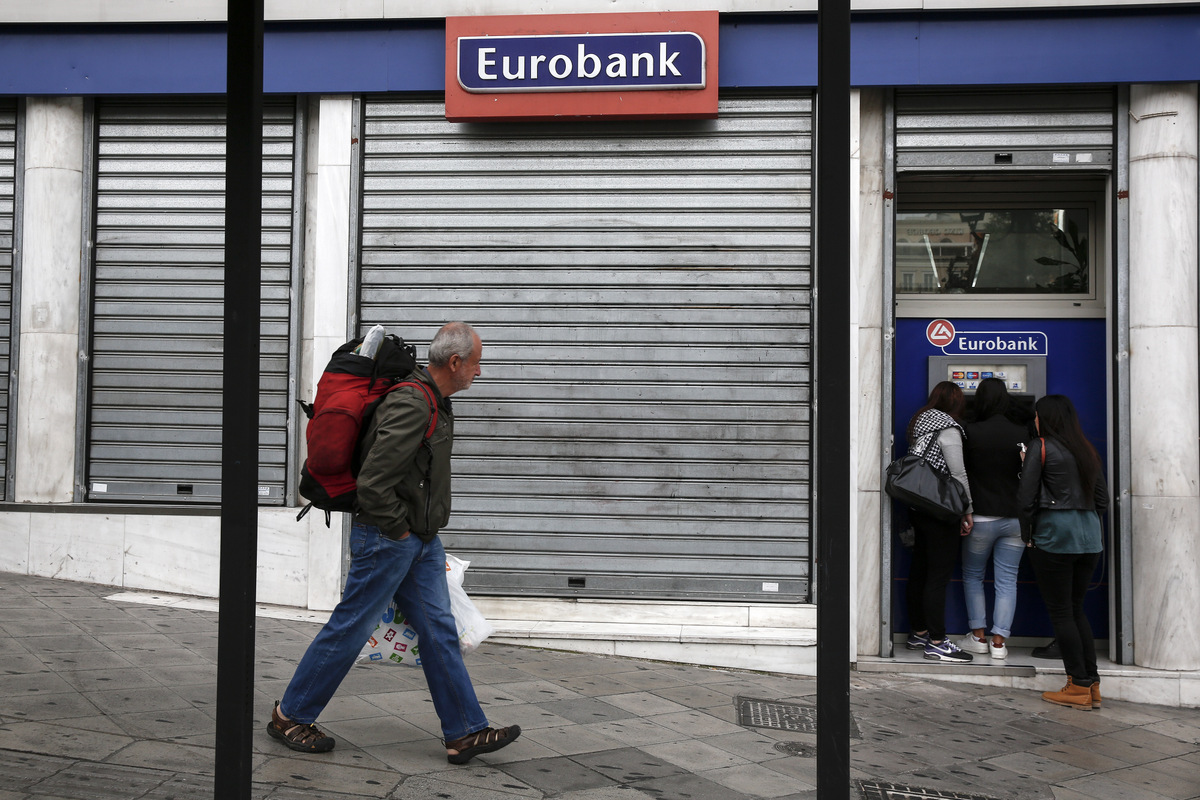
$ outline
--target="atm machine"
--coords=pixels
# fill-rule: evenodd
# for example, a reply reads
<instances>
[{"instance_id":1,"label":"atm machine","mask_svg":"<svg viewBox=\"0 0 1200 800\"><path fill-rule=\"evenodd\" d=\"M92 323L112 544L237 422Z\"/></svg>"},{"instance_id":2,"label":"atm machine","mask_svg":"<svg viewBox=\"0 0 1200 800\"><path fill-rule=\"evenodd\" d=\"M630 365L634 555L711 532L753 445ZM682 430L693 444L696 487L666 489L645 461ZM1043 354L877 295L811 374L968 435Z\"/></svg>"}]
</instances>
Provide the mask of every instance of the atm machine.
<instances>
[{"instance_id":1,"label":"atm machine","mask_svg":"<svg viewBox=\"0 0 1200 800\"><path fill-rule=\"evenodd\" d=\"M939 382L950 381L961 387L967 400L968 416L972 407L972 399L981 379L992 378L1003 380L1012 399L1032 411L1036 399L1046 394L1046 358L1038 356L993 355L981 356L942 356L928 356L927 362L928 368L927 393Z\"/></svg>"}]
</instances>

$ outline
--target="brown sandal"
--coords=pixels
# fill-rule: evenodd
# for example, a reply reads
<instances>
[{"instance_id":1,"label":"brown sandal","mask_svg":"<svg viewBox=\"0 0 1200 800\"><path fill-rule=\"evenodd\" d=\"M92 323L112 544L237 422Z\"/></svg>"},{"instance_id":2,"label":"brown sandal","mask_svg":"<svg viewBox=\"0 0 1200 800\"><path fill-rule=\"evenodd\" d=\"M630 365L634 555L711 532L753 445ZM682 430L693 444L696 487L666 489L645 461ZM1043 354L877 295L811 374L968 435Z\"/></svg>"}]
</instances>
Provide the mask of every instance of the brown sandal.
<instances>
[{"instance_id":1,"label":"brown sandal","mask_svg":"<svg viewBox=\"0 0 1200 800\"><path fill-rule=\"evenodd\" d=\"M299 752L316 753L328 752L334 748L336 741L312 724L295 723L283 716L279 709L279 702L275 702L271 720L267 726L267 731L270 736L281 741L288 747Z\"/></svg>"},{"instance_id":2,"label":"brown sandal","mask_svg":"<svg viewBox=\"0 0 1200 800\"><path fill-rule=\"evenodd\" d=\"M518 725L513 725L506 728L496 729L488 727L451 742L444 742L447 749L459 751L455 754L447 753L447 761L452 764L464 764L477 755L498 750L513 742L519 737L521 730Z\"/></svg>"}]
</instances>

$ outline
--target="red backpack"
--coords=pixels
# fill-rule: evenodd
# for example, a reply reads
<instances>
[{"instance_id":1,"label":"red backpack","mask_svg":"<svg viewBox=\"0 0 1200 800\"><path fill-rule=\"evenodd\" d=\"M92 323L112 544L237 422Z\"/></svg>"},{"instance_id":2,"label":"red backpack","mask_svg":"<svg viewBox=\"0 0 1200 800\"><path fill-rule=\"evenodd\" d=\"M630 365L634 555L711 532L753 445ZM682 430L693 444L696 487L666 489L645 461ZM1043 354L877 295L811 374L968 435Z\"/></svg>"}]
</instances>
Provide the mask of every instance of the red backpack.
<instances>
[{"instance_id":1,"label":"red backpack","mask_svg":"<svg viewBox=\"0 0 1200 800\"><path fill-rule=\"evenodd\" d=\"M416 368L415 348L395 335L388 334L383 337L373 358L357 353L365 337L356 338L342 345L335 351L318 382L316 395L311 405L298 401L309 419L306 431L308 454L301 471L299 494L310 502L297 515L298 522L314 507L325 511L326 525L330 526L330 511L354 512L356 497L356 478L362 455L359 451L363 434L378 405L387 394L403 386L416 387L424 397L431 411L423 442L426 448L437 423L437 405L430 388L422 382L402 380Z\"/></svg>"}]
</instances>

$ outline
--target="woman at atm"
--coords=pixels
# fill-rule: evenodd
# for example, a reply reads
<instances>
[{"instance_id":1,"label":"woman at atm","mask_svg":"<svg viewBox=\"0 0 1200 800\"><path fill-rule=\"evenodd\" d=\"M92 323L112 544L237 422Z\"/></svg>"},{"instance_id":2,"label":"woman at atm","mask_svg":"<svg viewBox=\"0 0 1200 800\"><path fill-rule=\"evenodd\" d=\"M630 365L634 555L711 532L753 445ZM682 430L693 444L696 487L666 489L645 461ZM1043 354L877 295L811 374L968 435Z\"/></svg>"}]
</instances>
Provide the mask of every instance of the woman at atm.
<instances>
[{"instance_id":1,"label":"woman at atm","mask_svg":"<svg viewBox=\"0 0 1200 800\"><path fill-rule=\"evenodd\" d=\"M1101 706L1095 646L1092 631L1082 605L1103 548L1100 516L1108 507L1108 493L1099 454L1084 435L1071 400L1063 395L1046 395L1037 402L1035 421L1040 437L1032 441L1023 463L1018 495L1022 537L1031 547L1030 555L1037 582L1052 623L1067 675L1067 683L1061 691L1042 693L1044 701L1085 710Z\"/></svg>"},{"instance_id":2,"label":"woman at atm","mask_svg":"<svg viewBox=\"0 0 1200 800\"><path fill-rule=\"evenodd\" d=\"M972 525L971 508L968 504L968 511L961 519L945 522L910 507L909 514L915 536L912 562L906 590L906 599L911 631L906 643L908 649L923 650L925 659L944 662L971 662L974 656L964 652L945 635L945 605L946 593L960 546L960 536L969 535ZM962 484L970 502L970 488L963 458L963 429L960 422L965 406L965 399L961 388L953 382L943 381L934 386L926 404L911 419L907 430L910 452L920 446L926 460L938 471L949 474Z\"/></svg>"},{"instance_id":3,"label":"woman at atm","mask_svg":"<svg viewBox=\"0 0 1200 800\"><path fill-rule=\"evenodd\" d=\"M962 541L962 563L963 585L970 632L958 641L958 646L967 652L990 655L993 660L1007 658L1006 640L1010 637L1016 606L1018 569L1026 548L1021 538L1017 499L1022 452L1032 433L1031 425L1018 422L1019 410L1014 407L1003 380L987 377L980 382L974 396L973 421L966 423L965 463L971 486L973 512L973 529ZM994 584L994 606L990 640L986 635L986 604L983 579L989 561L993 562Z\"/></svg>"}]
</instances>

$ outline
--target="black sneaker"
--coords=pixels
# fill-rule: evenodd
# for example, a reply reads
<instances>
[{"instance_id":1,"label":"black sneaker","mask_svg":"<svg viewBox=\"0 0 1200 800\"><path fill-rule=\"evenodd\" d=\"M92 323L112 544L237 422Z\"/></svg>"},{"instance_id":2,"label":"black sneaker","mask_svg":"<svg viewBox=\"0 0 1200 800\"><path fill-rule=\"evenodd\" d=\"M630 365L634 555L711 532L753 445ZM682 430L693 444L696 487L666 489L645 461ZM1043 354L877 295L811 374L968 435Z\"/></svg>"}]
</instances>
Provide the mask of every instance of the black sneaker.
<instances>
[{"instance_id":1,"label":"black sneaker","mask_svg":"<svg viewBox=\"0 0 1200 800\"><path fill-rule=\"evenodd\" d=\"M1061 659L1061 653L1056 639L1052 639L1048 644L1043 646L1034 648L1031 652L1031 656L1035 658L1056 660Z\"/></svg>"},{"instance_id":2,"label":"black sneaker","mask_svg":"<svg viewBox=\"0 0 1200 800\"><path fill-rule=\"evenodd\" d=\"M969 653L964 652L948 638L939 643L929 642L924 649L924 658L928 660L950 662L965 663L973 661L973 656Z\"/></svg>"},{"instance_id":3,"label":"black sneaker","mask_svg":"<svg viewBox=\"0 0 1200 800\"><path fill-rule=\"evenodd\" d=\"M929 643L929 638L927 634L910 633L905 644L906 648L910 650L924 650Z\"/></svg>"}]
</instances>

